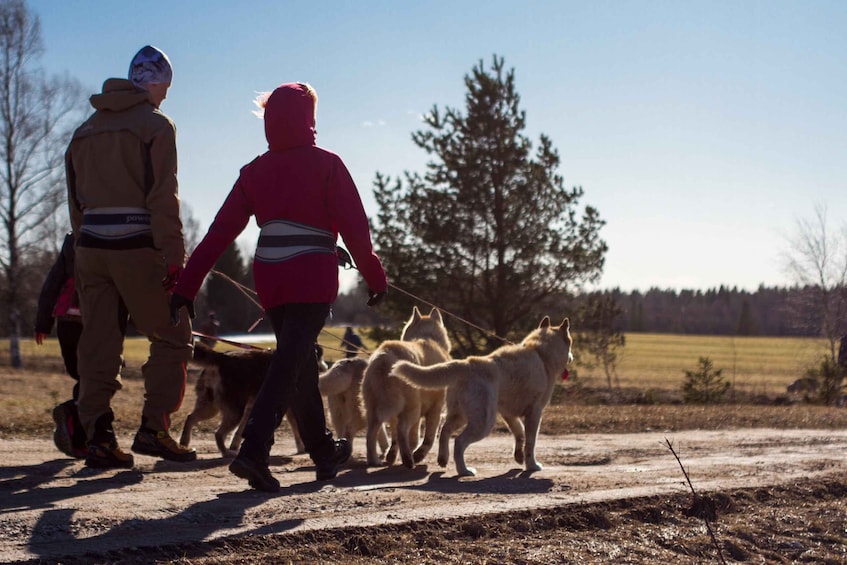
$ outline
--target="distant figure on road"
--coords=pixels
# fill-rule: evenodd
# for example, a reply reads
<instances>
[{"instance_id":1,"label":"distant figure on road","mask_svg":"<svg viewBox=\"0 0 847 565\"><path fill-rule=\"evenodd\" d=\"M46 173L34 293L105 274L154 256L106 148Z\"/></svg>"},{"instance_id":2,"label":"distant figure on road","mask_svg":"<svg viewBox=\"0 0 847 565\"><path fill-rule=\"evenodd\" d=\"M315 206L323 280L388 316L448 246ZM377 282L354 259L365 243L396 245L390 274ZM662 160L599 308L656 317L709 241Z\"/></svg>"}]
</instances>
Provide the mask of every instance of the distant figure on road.
<instances>
[{"instance_id":1,"label":"distant figure on road","mask_svg":"<svg viewBox=\"0 0 847 565\"><path fill-rule=\"evenodd\" d=\"M351 326L347 326L341 343L342 347L346 350L345 357L348 358L356 357L359 351L363 347L363 343L361 339L354 331Z\"/></svg>"}]
</instances>

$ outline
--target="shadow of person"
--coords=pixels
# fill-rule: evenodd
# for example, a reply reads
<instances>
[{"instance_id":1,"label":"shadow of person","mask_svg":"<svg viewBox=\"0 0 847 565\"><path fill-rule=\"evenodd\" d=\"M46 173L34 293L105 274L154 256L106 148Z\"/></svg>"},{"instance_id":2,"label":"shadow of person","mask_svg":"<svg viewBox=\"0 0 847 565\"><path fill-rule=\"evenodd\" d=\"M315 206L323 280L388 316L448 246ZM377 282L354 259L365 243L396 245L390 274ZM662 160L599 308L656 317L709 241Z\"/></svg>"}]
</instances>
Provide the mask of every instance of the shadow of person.
<instances>
[{"instance_id":1,"label":"shadow of person","mask_svg":"<svg viewBox=\"0 0 847 565\"><path fill-rule=\"evenodd\" d=\"M49 477L37 477L35 481L31 481L31 476L27 476L17 479L4 481L0 486L0 493L4 494L0 499L0 513L37 509L49 507L57 501L104 492L108 490L121 488L142 482L142 472L132 469L120 472L84 481L76 480L73 484L65 485L51 485L51 481L60 480L55 473L51 473ZM71 480L90 473L88 468L84 468L70 476ZM40 469L44 464L32 466Z\"/></svg>"},{"instance_id":2,"label":"shadow of person","mask_svg":"<svg viewBox=\"0 0 847 565\"><path fill-rule=\"evenodd\" d=\"M31 553L42 559L66 559L84 555L87 560L102 562L118 562L126 559L133 553L155 563L157 553L168 557L168 546L180 545L180 554L183 558L198 557L209 551L210 546L200 543L212 537L225 537L216 534L241 527L247 510L266 501L268 497L266 493L250 491L222 493L209 500L199 502L187 507L178 513L159 518L135 518L114 524L105 519L100 523L87 525L105 532L88 537L77 537L74 532L78 527L71 528L74 509L57 509L44 512L33 527L27 547ZM295 528L302 523L302 519L280 520L256 529L264 533L284 532ZM238 535L253 535L253 530L244 532L239 529Z\"/></svg>"},{"instance_id":3,"label":"shadow of person","mask_svg":"<svg viewBox=\"0 0 847 565\"><path fill-rule=\"evenodd\" d=\"M60 473L75 464L75 460L62 458L31 465L0 466L0 492L21 490L34 488L43 483L50 481Z\"/></svg>"}]
</instances>

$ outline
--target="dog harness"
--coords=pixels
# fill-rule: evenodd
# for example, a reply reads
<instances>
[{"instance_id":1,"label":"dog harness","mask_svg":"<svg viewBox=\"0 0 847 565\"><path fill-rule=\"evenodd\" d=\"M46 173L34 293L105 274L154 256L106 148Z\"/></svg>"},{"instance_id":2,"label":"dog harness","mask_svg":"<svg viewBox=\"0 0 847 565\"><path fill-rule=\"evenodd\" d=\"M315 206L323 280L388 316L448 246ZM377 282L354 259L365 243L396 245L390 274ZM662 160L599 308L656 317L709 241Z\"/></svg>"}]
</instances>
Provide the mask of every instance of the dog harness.
<instances>
[{"instance_id":1,"label":"dog harness","mask_svg":"<svg viewBox=\"0 0 847 565\"><path fill-rule=\"evenodd\" d=\"M336 242L332 232L306 225L284 220L273 220L262 225L256 248L255 257L258 261L269 263L279 263L304 254L313 253L336 253Z\"/></svg>"}]
</instances>

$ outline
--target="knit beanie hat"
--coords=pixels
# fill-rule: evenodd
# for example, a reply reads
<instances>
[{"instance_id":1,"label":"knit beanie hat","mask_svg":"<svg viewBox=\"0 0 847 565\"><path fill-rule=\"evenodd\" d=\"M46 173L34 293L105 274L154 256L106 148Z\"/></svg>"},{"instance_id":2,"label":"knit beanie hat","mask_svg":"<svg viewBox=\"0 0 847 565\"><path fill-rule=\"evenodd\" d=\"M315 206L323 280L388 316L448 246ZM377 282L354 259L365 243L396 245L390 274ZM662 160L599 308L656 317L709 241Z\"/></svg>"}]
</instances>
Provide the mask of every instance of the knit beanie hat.
<instances>
[{"instance_id":1,"label":"knit beanie hat","mask_svg":"<svg viewBox=\"0 0 847 565\"><path fill-rule=\"evenodd\" d=\"M169 59L165 53L153 46L147 45L137 52L131 62L128 75L129 80L137 87L144 88L148 84L169 84L172 82L173 72Z\"/></svg>"}]
</instances>

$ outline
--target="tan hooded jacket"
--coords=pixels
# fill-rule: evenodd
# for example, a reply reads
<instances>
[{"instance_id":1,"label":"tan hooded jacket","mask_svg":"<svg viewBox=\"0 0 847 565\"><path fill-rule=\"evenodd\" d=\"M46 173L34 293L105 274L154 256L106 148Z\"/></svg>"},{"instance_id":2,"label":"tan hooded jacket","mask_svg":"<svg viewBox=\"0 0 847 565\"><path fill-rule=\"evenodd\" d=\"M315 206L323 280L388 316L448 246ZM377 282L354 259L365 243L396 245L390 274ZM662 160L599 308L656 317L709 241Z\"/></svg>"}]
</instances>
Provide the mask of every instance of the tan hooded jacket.
<instances>
[{"instance_id":1,"label":"tan hooded jacket","mask_svg":"<svg viewBox=\"0 0 847 565\"><path fill-rule=\"evenodd\" d=\"M98 209L136 209L149 211L149 223L153 246L162 251L167 264L184 266L185 251L178 194L177 175L176 130L170 118L153 106L147 92L136 87L129 80L112 78L103 83L103 92L92 96L89 101L96 111L76 130L65 156L69 208L73 232L78 239L85 212L93 213ZM107 248L121 248L113 240Z\"/></svg>"}]
</instances>

